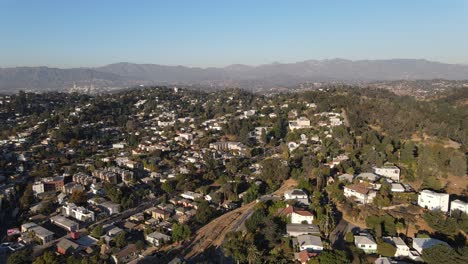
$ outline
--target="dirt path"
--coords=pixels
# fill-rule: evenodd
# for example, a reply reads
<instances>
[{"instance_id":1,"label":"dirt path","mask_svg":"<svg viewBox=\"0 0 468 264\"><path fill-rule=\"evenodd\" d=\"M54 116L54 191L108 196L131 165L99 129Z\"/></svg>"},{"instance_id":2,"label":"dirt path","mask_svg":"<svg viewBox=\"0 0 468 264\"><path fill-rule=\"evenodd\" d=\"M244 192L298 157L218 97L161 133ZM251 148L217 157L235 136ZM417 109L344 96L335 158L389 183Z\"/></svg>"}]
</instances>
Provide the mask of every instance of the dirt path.
<instances>
[{"instance_id":1,"label":"dirt path","mask_svg":"<svg viewBox=\"0 0 468 264\"><path fill-rule=\"evenodd\" d=\"M185 259L190 259L205 251L208 247L219 247L223 242L226 236L229 232L234 231L245 221L252 212L256 202L254 201L239 208L225 214L213 220L209 223L198 230L191 242L187 244L185 252ZM297 186L297 181L288 178L278 190L272 193L276 195L283 195L284 191L291 189L295 186Z\"/></svg>"},{"instance_id":2,"label":"dirt path","mask_svg":"<svg viewBox=\"0 0 468 264\"><path fill-rule=\"evenodd\" d=\"M350 124L347 112L345 108L342 108L341 110L341 114L344 120L345 121L343 121L346 127L350 127Z\"/></svg>"}]
</instances>

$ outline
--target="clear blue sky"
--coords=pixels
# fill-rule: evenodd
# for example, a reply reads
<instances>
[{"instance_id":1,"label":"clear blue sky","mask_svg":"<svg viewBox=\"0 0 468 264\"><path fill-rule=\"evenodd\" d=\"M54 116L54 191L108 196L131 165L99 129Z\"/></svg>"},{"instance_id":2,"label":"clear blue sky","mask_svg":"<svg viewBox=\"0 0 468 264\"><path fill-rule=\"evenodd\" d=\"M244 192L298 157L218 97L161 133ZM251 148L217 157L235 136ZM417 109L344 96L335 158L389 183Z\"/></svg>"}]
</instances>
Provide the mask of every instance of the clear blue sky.
<instances>
[{"instance_id":1,"label":"clear blue sky","mask_svg":"<svg viewBox=\"0 0 468 264\"><path fill-rule=\"evenodd\" d=\"M468 64L468 1L462 0L344 0L340 1L250 0L163 0L127 0L0 0L0 67L45 65L55 67L97 66L123 61L139 63L198 66L222 66L238 63L255 65L274 62L291 62L313 59L341 58L352 59L421 58L445 62Z\"/></svg>"}]
</instances>

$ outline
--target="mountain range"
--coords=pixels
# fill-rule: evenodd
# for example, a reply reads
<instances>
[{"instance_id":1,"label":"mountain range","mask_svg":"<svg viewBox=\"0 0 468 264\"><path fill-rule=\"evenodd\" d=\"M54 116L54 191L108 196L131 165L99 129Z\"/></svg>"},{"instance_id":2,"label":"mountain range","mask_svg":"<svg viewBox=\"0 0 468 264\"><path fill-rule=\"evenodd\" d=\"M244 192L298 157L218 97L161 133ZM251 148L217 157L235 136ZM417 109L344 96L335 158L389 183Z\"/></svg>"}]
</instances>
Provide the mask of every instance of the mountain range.
<instances>
[{"instance_id":1,"label":"mountain range","mask_svg":"<svg viewBox=\"0 0 468 264\"><path fill-rule=\"evenodd\" d=\"M329 60L310 60L294 63L275 63L256 66L251 66L238 64L220 68L211 67L205 68L151 64L117 63L95 68L76 68L64 69L44 67L30 67L0 68L0 91L7 92L16 91L20 89L41 91L46 90L58 90L69 89L74 86L111 87L122 87L135 86L141 84L147 85L154 84L199 84L223 87L231 86L244 87L287 86L309 81L367 82L385 80L408 80L431 79L468 80L468 65L439 63L422 59L357 60L333 59Z\"/></svg>"}]
</instances>

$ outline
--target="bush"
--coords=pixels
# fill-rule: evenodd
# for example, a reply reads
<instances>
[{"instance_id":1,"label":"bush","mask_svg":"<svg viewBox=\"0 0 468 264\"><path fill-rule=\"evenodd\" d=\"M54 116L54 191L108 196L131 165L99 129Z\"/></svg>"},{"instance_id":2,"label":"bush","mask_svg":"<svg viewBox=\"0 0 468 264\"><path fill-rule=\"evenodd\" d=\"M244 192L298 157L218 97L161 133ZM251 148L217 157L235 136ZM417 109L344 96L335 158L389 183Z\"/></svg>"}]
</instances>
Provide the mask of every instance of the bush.
<instances>
[{"instance_id":1,"label":"bush","mask_svg":"<svg viewBox=\"0 0 468 264\"><path fill-rule=\"evenodd\" d=\"M379 242L381 243L378 243L377 249L380 255L387 257L392 257L395 255L396 249L394 246L388 243L383 242Z\"/></svg>"},{"instance_id":2,"label":"bush","mask_svg":"<svg viewBox=\"0 0 468 264\"><path fill-rule=\"evenodd\" d=\"M348 243L353 243L354 241L354 234L351 232L347 232L349 233L346 233L345 237L345 241Z\"/></svg>"}]
</instances>

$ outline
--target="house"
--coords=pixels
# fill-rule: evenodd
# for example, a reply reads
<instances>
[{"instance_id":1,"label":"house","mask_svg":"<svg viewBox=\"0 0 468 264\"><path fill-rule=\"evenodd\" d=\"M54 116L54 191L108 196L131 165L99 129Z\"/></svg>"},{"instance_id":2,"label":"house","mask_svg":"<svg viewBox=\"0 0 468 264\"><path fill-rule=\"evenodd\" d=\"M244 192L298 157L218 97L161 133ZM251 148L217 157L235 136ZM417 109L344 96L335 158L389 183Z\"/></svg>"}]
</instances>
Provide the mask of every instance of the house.
<instances>
[{"instance_id":1,"label":"house","mask_svg":"<svg viewBox=\"0 0 468 264\"><path fill-rule=\"evenodd\" d=\"M294 121L290 121L289 123L289 127L291 131L298 129L306 129L311 127L310 125L310 121L308 118L304 117L300 117Z\"/></svg>"},{"instance_id":2,"label":"house","mask_svg":"<svg viewBox=\"0 0 468 264\"><path fill-rule=\"evenodd\" d=\"M57 200L58 204L64 204L66 200L67 196L66 194L62 193L61 193L57 195Z\"/></svg>"},{"instance_id":3,"label":"house","mask_svg":"<svg viewBox=\"0 0 468 264\"><path fill-rule=\"evenodd\" d=\"M64 186L64 178L63 176L59 176L57 177L50 177L42 178L41 181L35 182L32 187L33 193L36 195L45 192L57 191L61 191L63 186Z\"/></svg>"},{"instance_id":4,"label":"house","mask_svg":"<svg viewBox=\"0 0 468 264\"><path fill-rule=\"evenodd\" d=\"M352 182L354 178L354 175L350 174L346 174L348 173L344 174L343 174L339 176L338 175L338 180L341 181Z\"/></svg>"},{"instance_id":5,"label":"house","mask_svg":"<svg viewBox=\"0 0 468 264\"><path fill-rule=\"evenodd\" d=\"M171 214L168 212L164 210L157 208L155 208L155 209L151 211L151 214L154 219L156 219L167 220L170 216Z\"/></svg>"},{"instance_id":6,"label":"house","mask_svg":"<svg viewBox=\"0 0 468 264\"><path fill-rule=\"evenodd\" d=\"M354 198L359 202L363 204L371 203L376 196L377 193L369 188L367 184L363 183L352 184L354 185L345 186L344 189L344 196L350 198Z\"/></svg>"},{"instance_id":7,"label":"house","mask_svg":"<svg viewBox=\"0 0 468 264\"><path fill-rule=\"evenodd\" d=\"M458 210L466 214L468 214L468 203L457 199L452 201L450 207L450 211L451 213L456 210Z\"/></svg>"},{"instance_id":8,"label":"house","mask_svg":"<svg viewBox=\"0 0 468 264\"><path fill-rule=\"evenodd\" d=\"M134 244L130 244L126 246L126 247L114 254L112 256L113 262L117 264L128 263L135 260L139 258L138 250L136 245Z\"/></svg>"},{"instance_id":9,"label":"house","mask_svg":"<svg viewBox=\"0 0 468 264\"><path fill-rule=\"evenodd\" d=\"M403 185L399 183L392 183L391 186L391 192L396 192L401 193L405 192L405 189Z\"/></svg>"},{"instance_id":10,"label":"house","mask_svg":"<svg viewBox=\"0 0 468 264\"><path fill-rule=\"evenodd\" d=\"M287 224L286 227L286 231L288 235L292 237L296 237L301 235L310 234L320 234L320 230L319 230L318 226L310 224Z\"/></svg>"},{"instance_id":11,"label":"house","mask_svg":"<svg viewBox=\"0 0 468 264\"><path fill-rule=\"evenodd\" d=\"M240 142L223 141L221 142L210 143L209 145L209 148L222 151L225 150L232 150L237 151L243 153L247 150L247 147L243 144Z\"/></svg>"},{"instance_id":12,"label":"house","mask_svg":"<svg viewBox=\"0 0 468 264\"><path fill-rule=\"evenodd\" d=\"M286 191L284 194L285 201L286 200L295 200L306 205L310 204L309 203L308 195L303 190L299 189L292 189L294 190Z\"/></svg>"},{"instance_id":13,"label":"house","mask_svg":"<svg viewBox=\"0 0 468 264\"><path fill-rule=\"evenodd\" d=\"M377 244L371 236L367 234L362 234L354 237L355 241L354 242L357 248L361 249L366 253L373 253L377 252Z\"/></svg>"},{"instance_id":14,"label":"house","mask_svg":"<svg viewBox=\"0 0 468 264\"><path fill-rule=\"evenodd\" d=\"M442 244L447 246L450 247L446 242L436 239L430 238L414 238L413 241L412 247L420 254L422 255L424 249L427 249L437 245Z\"/></svg>"},{"instance_id":15,"label":"house","mask_svg":"<svg viewBox=\"0 0 468 264\"><path fill-rule=\"evenodd\" d=\"M312 213L310 211L300 208L295 207L293 206L287 205L287 207L280 212L281 215L285 215L289 217L291 217L291 223L294 224L312 224L314 218Z\"/></svg>"},{"instance_id":16,"label":"house","mask_svg":"<svg viewBox=\"0 0 468 264\"><path fill-rule=\"evenodd\" d=\"M321 238L318 236L311 235L307 234L308 235L303 235L297 236L297 247L298 245L300 251L305 250L306 250L314 252L321 252L323 249L323 244Z\"/></svg>"},{"instance_id":17,"label":"house","mask_svg":"<svg viewBox=\"0 0 468 264\"><path fill-rule=\"evenodd\" d=\"M383 240L386 242L395 246L396 250L394 257L408 257L410 254L410 249L403 240L399 237L383 237Z\"/></svg>"},{"instance_id":18,"label":"house","mask_svg":"<svg viewBox=\"0 0 468 264\"><path fill-rule=\"evenodd\" d=\"M57 244L57 252L63 255L71 254L75 252L79 249L80 245L65 238L62 238Z\"/></svg>"},{"instance_id":19,"label":"house","mask_svg":"<svg viewBox=\"0 0 468 264\"><path fill-rule=\"evenodd\" d=\"M135 214L129 217L130 220L133 221L137 222L144 221L145 218L143 213L138 213L136 214Z\"/></svg>"},{"instance_id":20,"label":"house","mask_svg":"<svg viewBox=\"0 0 468 264\"><path fill-rule=\"evenodd\" d=\"M42 243L44 245L53 241L54 233L34 223L26 223L21 226L21 230L23 233L30 232L33 234L35 238L39 239Z\"/></svg>"},{"instance_id":21,"label":"house","mask_svg":"<svg viewBox=\"0 0 468 264\"><path fill-rule=\"evenodd\" d=\"M392 164L386 164L382 167L373 167L373 173L383 177L388 178L395 182L399 182L400 178L400 169L396 166Z\"/></svg>"},{"instance_id":22,"label":"house","mask_svg":"<svg viewBox=\"0 0 468 264\"><path fill-rule=\"evenodd\" d=\"M424 190L419 194L418 199L418 205L424 208L426 208L430 210L440 210L444 212L448 212L449 208L449 194L443 193L438 193L428 190Z\"/></svg>"},{"instance_id":23,"label":"house","mask_svg":"<svg viewBox=\"0 0 468 264\"><path fill-rule=\"evenodd\" d=\"M90 211L85 208L80 206L80 207L77 206L73 203L68 203L62 207L65 215L69 217L71 217L83 222L95 221L95 217L94 212Z\"/></svg>"},{"instance_id":24,"label":"house","mask_svg":"<svg viewBox=\"0 0 468 264\"><path fill-rule=\"evenodd\" d=\"M112 215L120 212L120 206L119 204L108 201L107 201L99 204L99 206L103 208L109 215Z\"/></svg>"},{"instance_id":25,"label":"house","mask_svg":"<svg viewBox=\"0 0 468 264\"><path fill-rule=\"evenodd\" d=\"M83 185L74 182L70 182L66 184L62 187L62 192L66 194L72 194L74 192L83 192L85 189Z\"/></svg>"},{"instance_id":26,"label":"house","mask_svg":"<svg viewBox=\"0 0 468 264\"><path fill-rule=\"evenodd\" d=\"M60 215L56 215L58 216L51 217L50 219L52 223L60 227L61 227L70 232L74 232L78 230L79 230L79 224L74 221Z\"/></svg>"},{"instance_id":27,"label":"house","mask_svg":"<svg viewBox=\"0 0 468 264\"><path fill-rule=\"evenodd\" d=\"M189 191L187 191L183 193L182 192L181 197L182 197L186 199L194 200L198 199L202 199L203 197L203 195L201 194Z\"/></svg>"},{"instance_id":28,"label":"house","mask_svg":"<svg viewBox=\"0 0 468 264\"><path fill-rule=\"evenodd\" d=\"M361 173L355 178L371 182L375 182L380 179L380 176L377 175L373 173L364 172L366 173Z\"/></svg>"},{"instance_id":29,"label":"house","mask_svg":"<svg viewBox=\"0 0 468 264\"><path fill-rule=\"evenodd\" d=\"M157 247L158 247L167 242L171 240L171 237L162 233L156 231L147 235L146 236L145 238L147 242Z\"/></svg>"},{"instance_id":30,"label":"house","mask_svg":"<svg viewBox=\"0 0 468 264\"><path fill-rule=\"evenodd\" d=\"M303 250L295 254L295 259L301 263L302 264L306 264L312 258L317 256L319 254L312 252L310 252L306 250Z\"/></svg>"},{"instance_id":31,"label":"house","mask_svg":"<svg viewBox=\"0 0 468 264\"><path fill-rule=\"evenodd\" d=\"M292 213L291 216L291 223L294 224L312 224L314 218L312 213L309 211L295 208Z\"/></svg>"}]
</instances>

